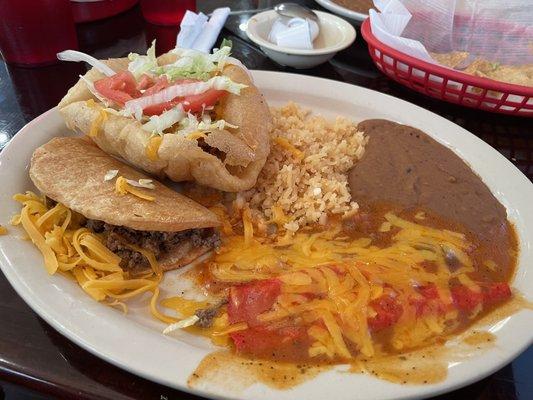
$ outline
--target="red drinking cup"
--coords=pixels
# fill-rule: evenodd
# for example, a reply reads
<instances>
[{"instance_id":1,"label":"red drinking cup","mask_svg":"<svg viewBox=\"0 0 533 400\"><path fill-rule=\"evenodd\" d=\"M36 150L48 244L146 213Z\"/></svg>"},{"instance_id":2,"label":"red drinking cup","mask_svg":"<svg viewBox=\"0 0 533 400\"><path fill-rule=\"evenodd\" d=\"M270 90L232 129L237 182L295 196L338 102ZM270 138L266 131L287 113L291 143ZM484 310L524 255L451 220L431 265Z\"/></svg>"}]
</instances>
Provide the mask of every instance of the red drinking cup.
<instances>
[{"instance_id":1,"label":"red drinking cup","mask_svg":"<svg viewBox=\"0 0 533 400\"><path fill-rule=\"evenodd\" d=\"M76 33L69 0L36 0L28 1L0 0L0 50L6 62L20 65L33 66L53 63L57 61L56 54L61 51L68 49L78 49Z\"/></svg>"},{"instance_id":2,"label":"red drinking cup","mask_svg":"<svg viewBox=\"0 0 533 400\"><path fill-rule=\"evenodd\" d=\"M156 25L179 25L184 15L187 10L196 11L196 0L141 0L141 8L144 18L149 22Z\"/></svg>"}]
</instances>

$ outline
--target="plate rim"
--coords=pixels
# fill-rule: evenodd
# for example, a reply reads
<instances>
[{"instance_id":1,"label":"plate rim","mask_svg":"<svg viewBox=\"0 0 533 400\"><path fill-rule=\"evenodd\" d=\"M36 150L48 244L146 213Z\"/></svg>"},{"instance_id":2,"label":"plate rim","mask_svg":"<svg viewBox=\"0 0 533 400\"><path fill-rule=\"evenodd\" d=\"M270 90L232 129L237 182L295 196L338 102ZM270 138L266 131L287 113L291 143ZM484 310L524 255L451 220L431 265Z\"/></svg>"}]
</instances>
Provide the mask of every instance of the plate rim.
<instances>
[{"instance_id":1,"label":"plate rim","mask_svg":"<svg viewBox=\"0 0 533 400\"><path fill-rule=\"evenodd\" d=\"M179 390L203 396L209 396L213 398L221 398L238 399L242 398L237 394L228 396L206 389L198 389L168 381L142 369L133 368L117 359L112 355L100 352L88 342L64 326L48 312L40 306L35 306L36 301L30 294L23 290L24 282L14 273L6 273L4 264L0 261L0 266L4 274L19 296L38 314L48 323L63 335L94 355L114 365L145 378ZM271 71L256 70L252 74L264 75L263 79L267 80L286 75L290 75L292 79L305 79L325 81L323 83L338 85L346 88L354 86L359 90L373 94L379 97L385 96L391 101L402 103L408 107L416 109L437 120L452 125L463 134L467 134L476 144L491 150L491 155L505 162L512 171L512 175L520 175L521 179L530 183L523 173L499 152L483 141L463 128L430 111L401 99L396 98L390 95L348 83L329 79L299 74ZM430 386L415 386L419 389L417 393L409 395L396 396L397 399L414 399L451 391L479 380L491 374L516 357L533 343L533 336L529 337L529 342L525 341L510 353L507 352L505 357L482 372L465 380L446 385L446 380L440 383L438 388ZM11 147L18 146L18 142L23 140L23 136L35 126L45 119L52 118L57 109L54 107L24 125L3 149L0 154L0 167L6 154L12 151ZM460 158L464 159L463 155L459 153ZM273 391L270 393L281 393Z\"/></svg>"}]
</instances>

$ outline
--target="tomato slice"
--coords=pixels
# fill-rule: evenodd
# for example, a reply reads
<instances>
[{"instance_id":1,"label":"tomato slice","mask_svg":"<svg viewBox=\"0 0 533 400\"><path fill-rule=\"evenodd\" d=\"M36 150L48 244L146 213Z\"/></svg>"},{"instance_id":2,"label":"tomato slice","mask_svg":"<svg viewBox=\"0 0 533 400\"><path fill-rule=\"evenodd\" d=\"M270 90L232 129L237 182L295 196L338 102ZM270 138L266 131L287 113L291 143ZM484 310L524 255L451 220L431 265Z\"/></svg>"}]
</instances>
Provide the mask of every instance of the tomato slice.
<instances>
[{"instance_id":1,"label":"tomato slice","mask_svg":"<svg viewBox=\"0 0 533 400\"><path fill-rule=\"evenodd\" d=\"M307 332L304 327L299 327L290 326L277 329L270 329L266 327L256 327L237 332L229 333L234 343L237 353L263 357L261 356L284 358L293 358L298 355L305 356L309 346Z\"/></svg>"},{"instance_id":2,"label":"tomato slice","mask_svg":"<svg viewBox=\"0 0 533 400\"><path fill-rule=\"evenodd\" d=\"M228 315L230 323L246 322L250 326L255 326L259 325L257 318L258 315L266 311L270 310L277 298L281 292L281 282L276 279L256 281L246 284L231 287L229 296L228 309Z\"/></svg>"},{"instance_id":3,"label":"tomato slice","mask_svg":"<svg viewBox=\"0 0 533 400\"><path fill-rule=\"evenodd\" d=\"M143 94L143 97L145 97L156 93L166 88L170 85L168 81L168 79L166 75L162 75L155 80L151 86L147 88Z\"/></svg>"},{"instance_id":4,"label":"tomato slice","mask_svg":"<svg viewBox=\"0 0 533 400\"><path fill-rule=\"evenodd\" d=\"M210 89L205 92L195 95L188 96L183 98L183 106L185 111L190 111L191 113L200 112L205 107L214 106L216 103L226 92L222 90Z\"/></svg>"},{"instance_id":5,"label":"tomato slice","mask_svg":"<svg viewBox=\"0 0 533 400\"><path fill-rule=\"evenodd\" d=\"M451 292L454 303L457 309L461 311L472 311L483 302L483 294L480 292L476 292L471 290L465 286L459 285L451 288Z\"/></svg>"},{"instance_id":6,"label":"tomato slice","mask_svg":"<svg viewBox=\"0 0 533 400\"><path fill-rule=\"evenodd\" d=\"M210 89L205 92L195 95L183 97L179 97L167 102L157 104L144 108L143 114L150 116L155 115L159 115L165 111L166 111L181 103L185 111L188 112L194 113L202 111L203 107L207 107L215 105L218 100L225 94L225 91L212 89ZM144 93L147 93L151 88Z\"/></svg>"},{"instance_id":7,"label":"tomato slice","mask_svg":"<svg viewBox=\"0 0 533 400\"><path fill-rule=\"evenodd\" d=\"M434 313L440 314L444 313L451 308L444 303L440 297L439 293L436 286L433 284L429 284L431 285L421 286L417 290L421 297L411 298L410 297L409 302L415 309L417 317L423 315Z\"/></svg>"},{"instance_id":8,"label":"tomato slice","mask_svg":"<svg viewBox=\"0 0 533 400\"><path fill-rule=\"evenodd\" d=\"M509 299L512 295L511 290L509 286L506 282L494 282L496 283L485 284L481 285L484 298L484 303L488 305L493 304L499 303Z\"/></svg>"},{"instance_id":9,"label":"tomato slice","mask_svg":"<svg viewBox=\"0 0 533 400\"><path fill-rule=\"evenodd\" d=\"M493 282L491 283L484 283L480 284L481 290L479 293L471 290L465 286L460 285L451 288L452 297L457 308L462 311L473 311L479 304L488 305L499 303L504 301L510 298L512 294L509 285L504 282Z\"/></svg>"},{"instance_id":10,"label":"tomato slice","mask_svg":"<svg viewBox=\"0 0 533 400\"><path fill-rule=\"evenodd\" d=\"M153 78L146 74L143 74L140 78L137 84L137 89L140 90L144 90L152 86L155 82Z\"/></svg>"},{"instance_id":11,"label":"tomato slice","mask_svg":"<svg viewBox=\"0 0 533 400\"><path fill-rule=\"evenodd\" d=\"M112 76L100 79L94 82L95 89L104 97L120 105L124 105L128 101L141 96L141 94L137 88L137 83L133 75L128 71L122 71Z\"/></svg>"},{"instance_id":12,"label":"tomato slice","mask_svg":"<svg viewBox=\"0 0 533 400\"><path fill-rule=\"evenodd\" d=\"M368 326L373 331L378 331L389 327L395 324L400 318L403 313L403 307L396 299L388 295L384 295L374 300L369 303L376 313L376 315L368 319Z\"/></svg>"}]
</instances>

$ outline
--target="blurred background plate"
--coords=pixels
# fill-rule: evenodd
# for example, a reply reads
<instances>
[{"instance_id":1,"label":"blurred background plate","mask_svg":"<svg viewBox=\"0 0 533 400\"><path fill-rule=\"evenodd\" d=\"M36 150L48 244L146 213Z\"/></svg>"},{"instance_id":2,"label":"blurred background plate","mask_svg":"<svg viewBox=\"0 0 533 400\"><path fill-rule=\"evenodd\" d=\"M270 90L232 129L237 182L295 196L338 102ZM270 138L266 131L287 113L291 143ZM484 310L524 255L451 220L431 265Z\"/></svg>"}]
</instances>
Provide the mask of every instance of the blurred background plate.
<instances>
[{"instance_id":1,"label":"blurred background plate","mask_svg":"<svg viewBox=\"0 0 533 400\"><path fill-rule=\"evenodd\" d=\"M337 2L329 0L315 0L318 4L330 11L336 14L357 22L363 22L368 16L368 12L360 12L352 10L344 6L338 4ZM364 0L362 1L352 1L352 3L366 3L366 1ZM373 3L370 0L369 3Z\"/></svg>"}]
</instances>

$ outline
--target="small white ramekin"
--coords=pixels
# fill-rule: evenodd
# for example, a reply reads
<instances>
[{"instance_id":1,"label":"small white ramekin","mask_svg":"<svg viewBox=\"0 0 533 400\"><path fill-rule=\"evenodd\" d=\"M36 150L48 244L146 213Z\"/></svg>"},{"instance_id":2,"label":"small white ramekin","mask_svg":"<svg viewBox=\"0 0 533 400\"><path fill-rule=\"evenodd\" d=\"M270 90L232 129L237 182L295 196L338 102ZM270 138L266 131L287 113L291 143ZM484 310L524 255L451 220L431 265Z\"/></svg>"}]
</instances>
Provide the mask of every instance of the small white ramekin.
<instances>
[{"instance_id":1,"label":"small white ramekin","mask_svg":"<svg viewBox=\"0 0 533 400\"><path fill-rule=\"evenodd\" d=\"M333 57L337 52L350 46L354 41L356 37L356 32L353 26L341 18L325 12L315 11L319 18L320 30L319 34L313 43L314 49L294 49L278 46L267 39L273 23L280 16L273 10L269 10L255 15L247 22L246 33L250 40L257 44L266 55L279 64L299 69L311 68L327 61Z\"/></svg>"}]
</instances>

